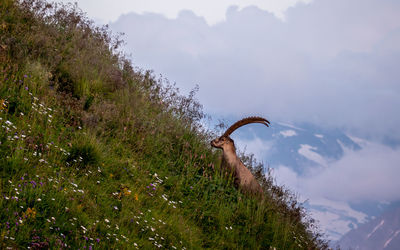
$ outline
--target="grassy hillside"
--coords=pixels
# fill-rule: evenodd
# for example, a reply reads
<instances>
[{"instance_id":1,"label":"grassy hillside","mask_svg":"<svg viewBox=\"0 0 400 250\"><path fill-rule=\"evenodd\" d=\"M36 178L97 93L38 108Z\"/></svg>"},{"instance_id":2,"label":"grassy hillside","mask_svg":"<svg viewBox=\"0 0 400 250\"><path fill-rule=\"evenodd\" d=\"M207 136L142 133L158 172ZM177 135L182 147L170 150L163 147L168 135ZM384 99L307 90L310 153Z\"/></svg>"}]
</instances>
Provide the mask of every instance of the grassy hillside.
<instances>
[{"instance_id":1,"label":"grassy hillside","mask_svg":"<svg viewBox=\"0 0 400 250\"><path fill-rule=\"evenodd\" d=\"M153 248L184 249L212 248L217 249L314 249L326 248L326 244L315 231L313 221L307 218L301 206L287 190L274 185L270 177L261 175L261 166L255 163L251 156L243 156L244 161L251 166L266 191L266 198L262 201L244 194L236 189L231 178L220 171L219 151L212 150L208 143L215 135L201 127L200 123L204 116L200 105L194 98L195 90L188 96L183 96L166 80L156 78L151 72L132 68L131 63L117 50L122 41L110 34L106 27L98 28L73 5L54 6L41 0L1 0L0 6L0 249L28 248L117 249Z\"/></svg>"}]
</instances>

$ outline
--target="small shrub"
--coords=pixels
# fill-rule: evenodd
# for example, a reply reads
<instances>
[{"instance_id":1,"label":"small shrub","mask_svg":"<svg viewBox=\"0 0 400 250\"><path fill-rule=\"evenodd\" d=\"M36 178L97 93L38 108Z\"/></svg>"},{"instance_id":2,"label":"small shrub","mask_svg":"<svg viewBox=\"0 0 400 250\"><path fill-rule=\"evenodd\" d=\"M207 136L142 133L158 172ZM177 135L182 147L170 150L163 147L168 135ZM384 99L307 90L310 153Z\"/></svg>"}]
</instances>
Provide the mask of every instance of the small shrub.
<instances>
[{"instance_id":1,"label":"small shrub","mask_svg":"<svg viewBox=\"0 0 400 250\"><path fill-rule=\"evenodd\" d=\"M52 76L51 74L44 65L37 61L28 61L26 64L25 68L26 74L30 76L30 81L35 85L37 86L31 86L33 90L38 89L39 85L43 86L47 86L51 83L49 81Z\"/></svg>"},{"instance_id":2,"label":"small shrub","mask_svg":"<svg viewBox=\"0 0 400 250\"><path fill-rule=\"evenodd\" d=\"M90 165L94 165L98 163L100 160L100 155L97 149L94 145L89 142L82 143L84 144L77 143L73 145L72 146L66 161L68 164L76 166L80 168L85 168Z\"/></svg>"},{"instance_id":3,"label":"small shrub","mask_svg":"<svg viewBox=\"0 0 400 250\"><path fill-rule=\"evenodd\" d=\"M90 95L90 96L86 98L83 109L86 111L89 109L92 104L94 100L94 96L92 95Z\"/></svg>"},{"instance_id":4,"label":"small shrub","mask_svg":"<svg viewBox=\"0 0 400 250\"><path fill-rule=\"evenodd\" d=\"M71 76L69 72L65 69L61 67L58 67L53 73L53 78L52 80L58 83L57 90L61 92L66 92L64 93L72 94L75 96L76 93L75 88L72 77Z\"/></svg>"}]
</instances>

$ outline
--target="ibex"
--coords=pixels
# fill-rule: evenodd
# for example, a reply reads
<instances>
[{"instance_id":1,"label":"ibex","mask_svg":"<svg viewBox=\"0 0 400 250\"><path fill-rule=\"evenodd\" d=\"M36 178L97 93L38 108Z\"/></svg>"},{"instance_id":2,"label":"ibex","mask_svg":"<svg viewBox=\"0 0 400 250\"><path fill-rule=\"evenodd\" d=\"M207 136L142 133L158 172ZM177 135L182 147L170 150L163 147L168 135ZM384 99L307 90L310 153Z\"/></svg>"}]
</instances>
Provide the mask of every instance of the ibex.
<instances>
[{"instance_id":1,"label":"ibex","mask_svg":"<svg viewBox=\"0 0 400 250\"><path fill-rule=\"evenodd\" d=\"M249 117L238 121L228 128L222 136L211 141L211 147L219 148L223 150L222 162L222 166L232 171L235 179L235 184L239 186L243 190L255 194L263 194L262 188L253 175L242 162L237 155L235 146L234 142L229 136L237 129L247 124L254 123L260 123L265 125L269 128L269 121L263 118L259 117Z\"/></svg>"}]
</instances>

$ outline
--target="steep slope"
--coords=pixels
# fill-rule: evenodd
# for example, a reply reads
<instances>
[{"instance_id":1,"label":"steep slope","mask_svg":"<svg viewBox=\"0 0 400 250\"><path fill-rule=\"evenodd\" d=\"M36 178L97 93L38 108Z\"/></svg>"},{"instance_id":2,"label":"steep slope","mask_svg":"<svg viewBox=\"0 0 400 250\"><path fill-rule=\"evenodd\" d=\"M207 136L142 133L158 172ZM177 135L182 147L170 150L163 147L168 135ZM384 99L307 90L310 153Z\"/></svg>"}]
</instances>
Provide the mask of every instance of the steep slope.
<instances>
[{"instance_id":1,"label":"steep slope","mask_svg":"<svg viewBox=\"0 0 400 250\"><path fill-rule=\"evenodd\" d=\"M133 69L130 62L118 51L119 39L114 37L104 28L97 28L73 5L55 7L41 0L12 1L5 0L0 2L0 191L0 243L2 248L73 248L127 249L163 247L173 249L223 248L280 249L305 249L326 248L326 244L314 230L314 225L305 216L304 210L287 190L273 185L270 177L262 176L258 168L252 168L263 185L266 195L263 201L243 194L234 187L231 179L219 171L219 152L213 151L208 144L214 133L202 129L200 122L204 115L199 104L194 98L194 91L186 98L165 81L156 79L151 72Z\"/></svg>"}]
</instances>

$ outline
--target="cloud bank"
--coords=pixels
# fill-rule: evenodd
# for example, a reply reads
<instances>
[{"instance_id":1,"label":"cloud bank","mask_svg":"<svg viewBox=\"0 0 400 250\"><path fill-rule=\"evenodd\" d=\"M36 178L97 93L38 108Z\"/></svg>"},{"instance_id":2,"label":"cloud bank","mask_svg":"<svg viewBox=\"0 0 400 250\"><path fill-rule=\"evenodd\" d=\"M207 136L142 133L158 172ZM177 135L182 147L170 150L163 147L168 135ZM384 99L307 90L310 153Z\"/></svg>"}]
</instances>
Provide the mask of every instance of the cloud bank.
<instances>
[{"instance_id":1,"label":"cloud bank","mask_svg":"<svg viewBox=\"0 0 400 250\"><path fill-rule=\"evenodd\" d=\"M274 172L280 182L292 187L301 193L314 198L348 202L368 201L387 202L400 200L400 182L397 180L400 175L400 169L399 165L400 159L400 150L377 144L372 143L358 151L347 151L342 159L331 163L330 162L328 167L314 169L306 175L302 176L298 176L294 171L287 167L283 166L278 166Z\"/></svg>"},{"instance_id":2,"label":"cloud bank","mask_svg":"<svg viewBox=\"0 0 400 250\"><path fill-rule=\"evenodd\" d=\"M226 116L230 115L255 114L264 115L272 119L299 122L311 122L326 126L345 128L364 135L388 137L400 139L400 72L398 68L400 61L400 2L393 0L380 1L376 0L317 0L308 5L300 4L287 10L285 22L268 12L255 7L240 8L231 6L226 13L226 20L212 26L208 25L205 19L196 15L190 11L182 11L176 19L169 19L157 14L138 14L132 13L121 16L117 21L111 24L112 30L126 32L127 50L132 52L133 62L140 67L153 69L176 83L182 90L187 91L196 84L200 85L199 99L209 113Z\"/></svg>"},{"instance_id":3,"label":"cloud bank","mask_svg":"<svg viewBox=\"0 0 400 250\"><path fill-rule=\"evenodd\" d=\"M200 1L196 0L170 0L167 2L164 0L148 0L144 1L118 0L117 4L114 2L107 0L96 0L96 4L93 6L93 0L76 0L79 4L80 7L87 11L90 16L100 23L107 23L111 21L116 21L123 12L125 14L133 11L140 14L147 13L149 12L162 14L169 18L176 18L182 8L191 10L198 15L203 16L209 24L214 24L223 21L225 18L225 12L228 6L232 5L236 5L242 8L249 6L257 6L261 9L270 11L275 14L278 18L284 19L284 12L288 7L294 6L298 3L308 3L313 0L282 0L278 1L274 0L248 0L244 1L240 0L220 0L216 1L212 0L204 0ZM71 0L54 0L57 2L71 2Z\"/></svg>"}]
</instances>

